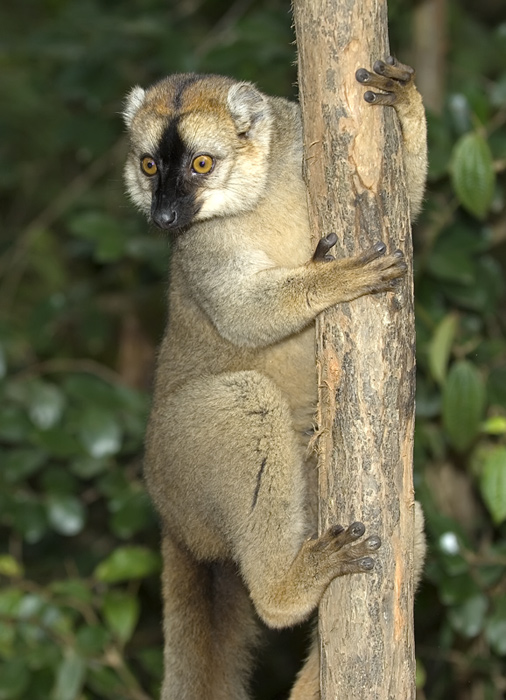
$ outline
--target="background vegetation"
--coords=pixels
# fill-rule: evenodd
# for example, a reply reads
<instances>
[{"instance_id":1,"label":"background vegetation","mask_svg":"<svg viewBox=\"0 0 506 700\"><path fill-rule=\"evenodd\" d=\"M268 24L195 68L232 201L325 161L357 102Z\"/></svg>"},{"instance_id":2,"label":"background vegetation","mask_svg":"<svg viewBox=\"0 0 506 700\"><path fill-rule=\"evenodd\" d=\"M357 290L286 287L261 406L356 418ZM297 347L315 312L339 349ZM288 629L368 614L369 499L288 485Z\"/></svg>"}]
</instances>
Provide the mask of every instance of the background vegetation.
<instances>
[{"instance_id":1,"label":"background vegetation","mask_svg":"<svg viewBox=\"0 0 506 700\"><path fill-rule=\"evenodd\" d=\"M295 59L288 0L179 0L20 0L0 7L0 410L0 700L127 700L157 698L161 661L158 534L156 520L145 494L141 474L142 441L154 352L163 324L167 239L149 228L125 200L121 178L124 145L120 117L122 96L135 82L145 85L171 71L219 72L257 81L264 91L294 97ZM431 159L430 184L425 211L415 229L418 364L416 486L426 512L430 555L417 604L420 699L495 700L506 694L506 314L504 281L506 264L506 12L500 0L472 2L429 0L441 13L437 25L424 29L417 3L391 2L391 41L394 52L430 76L424 84L438 87L435 97L428 94ZM300 654L303 632L293 641L274 635L256 682L258 698L283 698ZM431 71L429 57L442 56L438 69Z\"/></svg>"}]
</instances>

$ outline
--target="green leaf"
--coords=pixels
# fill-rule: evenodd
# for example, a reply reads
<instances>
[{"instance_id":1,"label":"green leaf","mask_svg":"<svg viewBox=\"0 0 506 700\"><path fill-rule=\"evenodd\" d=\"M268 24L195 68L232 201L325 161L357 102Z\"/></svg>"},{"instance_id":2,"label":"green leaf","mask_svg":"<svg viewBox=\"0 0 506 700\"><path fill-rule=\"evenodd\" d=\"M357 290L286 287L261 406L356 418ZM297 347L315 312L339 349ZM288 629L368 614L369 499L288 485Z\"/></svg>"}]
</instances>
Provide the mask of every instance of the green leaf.
<instances>
[{"instance_id":1,"label":"green leaf","mask_svg":"<svg viewBox=\"0 0 506 700\"><path fill-rule=\"evenodd\" d=\"M60 426L56 426L43 430L38 430L33 437L35 442L52 456L64 459L83 454L84 449L74 436L69 434L68 430L64 427Z\"/></svg>"},{"instance_id":2,"label":"green leaf","mask_svg":"<svg viewBox=\"0 0 506 700\"><path fill-rule=\"evenodd\" d=\"M125 234L125 230L116 219L100 212L85 212L74 217L70 222L69 228L73 234L81 238L93 241L95 248L95 258L100 262L111 262L120 259L125 253L126 244L128 239Z\"/></svg>"},{"instance_id":3,"label":"green leaf","mask_svg":"<svg viewBox=\"0 0 506 700\"><path fill-rule=\"evenodd\" d=\"M30 678L30 673L24 661L20 659L13 658L7 662L0 665L0 700L13 700L24 697L24 692L28 685Z\"/></svg>"},{"instance_id":4,"label":"green leaf","mask_svg":"<svg viewBox=\"0 0 506 700\"><path fill-rule=\"evenodd\" d=\"M114 671L108 667L95 665L90 667L87 679L87 683L95 692L99 698L109 698L112 700L117 700L121 695L122 684Z\"/></svg>"},{"instance_id":5,"label":"green leaf","mask_svg":"<svg viewBox=\"0 0 506 700\"><path fill-rule=\"evenodd\" d=\"M149 647L141 649L138 653L138 658L145 670L157 680L161 680L163 673L163 650L159 647Z\"/></svg>"},{"instance_id":6,"label":"green leaf","mask_svg":"<svg viewBox=\"0 0 506 700\"><path fill-rule=\"evenodd\" d=\"M453 186L462 206L479 219L484 218L493 199L495 183L495 174L492 155L487 141L478 132L471 132L463 136L457 141L452 154L451 171Z\"/></svg>"},{"instance_id":7,"label":"green leaf","mask_svg":"<svg viewBox=\"0 0 506 700\"><path fill-rule=\"evenodd\" d=\"M116 503L111 502L110 506L114 511L111 518L111 530L119 537L125 539L130 538L132 535L141 530L151 521L153 512L151 503L145 491L130 492L127 497Z\"/></svg>"},{"instance_id":8,"label":"green leaf","mask_svg":"<svg viewBox=\"0 0 506 700\"><path fill-rule=\"evenodd\" d=\"M107 459L105 458L98 459L91 457L88 455L83 455L82 457L78 457L70 464L70 468L73 474L74 474L82 479L90 479L105 471L108 465Z\"/></svg>"},{"instance_id":9,"label":"green leaf","mask_svg":"<svg viewBox=\"0 0 506 700\"><path fill-rule=\"evenodd\" d=\"M19 577L23 575L23 567L12 555L4 554L0 556L0 575L14 578Z\"/></svg>"},{"instance_id":10,"label":"green leaf","mask_svg":"<svg viewBox=\"0 0 506 700\"><path fill-rule=\"evenodd\" d=\"M131 489L131 485L129 480L126 475L124 470L119 468L110 468L103 477L99 479L97 485L100 492L108 498L110 502L122 503L130 497Z\"/></svg>"},{"instance_id":11,"label":"green leaf","mask_svg":"<svg viewBox=\"0 0 506 700\"><path fill-rule=\"evenodd\" d=\"M16 639L16 631L17 631L13 625L0 624L0 657L5 658L10 658L14 655L13 653L13 649Z\"/></svg>"},{"instance_id":12,"label":"green leaf","mask_svg":"<svg viewBox=\"0 0 506 700\"><path fill-rule=\"evenodd\" d=\"M77 534L83 529L85 522L85 510L83 505L80 500L73 496L61 494L57 494L49 496L47 509L49 521L55 531L63 535L72 536Z\"/></svg>"},{"instance_id":13,"label":"green leaf","mask_svg":"<svg viewBox=\"0 0 506 700\"><path fill-rule=\"evenodd\" d=\"M40 450L28 448L20 448L18 449L12 449L10 453L2 459L2 469L4 477L8 482L14 483L22 480L34 474L44 463L47 457L45 453Z\"/></svg>"},{"instance_id":14,"label":"green leaf","mask_svg":"<svg viewBox=\"0 0 506 700\"><path fill-rule=\"evenodd\" d=\"M110 591L104 596L103 611L104 618L110 630L113 634L124 645L131 637L139 618L140 608L139 601L133 596L121 591Z\"/></svg>"},{"instance_id":15,"label":"green leaf","mask_svg":"<svg viewBox=\"0 0 506 700\"><path fill-rule=\"evenodd\" d=\"M44 471L40 478L40 482L44 491L49 495L70 495L76 493L79 488L79 481L68 470L65 466L49 466Z\"/></svg>"},{"instance_id":16,"label":"green leaf","mask_svg":"<svg viewBox=\"0 0 506 700\"><path fill-rule=\"evenodd\" d=\"M120 410L124 403L122 396L122 391L123 387L114 386L94 376L84 373L68 374L63 384L66 394L74 400L84 404L88 404L90 408L98 406L111 411Z\"/></svg>"},{"instance_id":17,"label":"green leaf","mask_svg":"<svg viewBox=\"0 0 506 700\"><path fill-rule=\"evenodd\" d=\"M68 610L63 607L47 603L43 611L41 617L41 627L48 628L61 635L65 636L69 635L73 632L74 620L77 614L77 610Z\"/></svg>"},{"instance_id":18,"label":"green leaf","mask_svg":"<svg viewBox=\"0 0 506 700\"><path fill-rule=\"evenodd\" d=\"M506 409L506 367L496 367L491 369L488 379L487 386L487 390L491 404L496 404Z\"/></svg>"},{"instance_id":19,"label":"green leaf","mask_svg":"<svg viewBox=\"0 0 506 700\"><path fill-rule=\"evenodd\" d=\"M85 661L74 649L67 649L65 654L58 668L57 672L55 685L52 692L51 700L77 700L82 687L85 675L86 666Z\"/></svg>"},{"instance_id":20,"label":"green leaf","mask_svg":"<svg viewBox=\"0 0 506 700\"><path fill-rule=\"evenodd\" d=\"M491 451L485 456L483 468L480 481L481 494L494 521L498 525L506 519L506 447L500 446Z\"/></svg>"},{"instance_id":21,"label":"green leaf","mask_svg":"<svg viewBox=\"0 0 506 700\"><path fill-rule=\"evenodd\" d=\"M506 434L506 416L495 415L497 416L492 416L484 421L480 429L487 434L492 435L502 435Z\"/></svg>"},{"instance_id":22,"label":"green leaf","mask_svg":"<svg viewBox=\"0 0 506 700\"><path fill-rule=\"evenodd\" d=\"M440 573L444 572L452 577L466 574L470 566L462 554L461 537L453 530L447 530L446 532L442 531L437 540L437 548L440 554ZM431 527L434 522L432 518Z\"/></svg>"},{"instance_id":23,"label":"green leaf","mask_svg":"<svg viewBox=\"0 0 506 700\"><path fill-rule=\"evenodd\" d=\"M92 598L92 592L89 585L84 580L78 579L67 579L65 580L55 581L51 583L49 588L55 595L64 597L70 600L70 602L77 601L87 603L91 602Z\"/></svg>"},{"instance_id":24,"label":"green leaf","mask_svg":"<svg viewBox=\"0 0 506 700\"><path fill-rule=\"evenodd\" d=\"M5 442L10 443L14 443L25 442L33 428L23 409L19 407L6 405L8 406L0 406L0 439Z\"/></svg>"},{"instance_id":25,"label":"green leaf","mask_svg":"<svg viewBox=\"0 0 506 700\"><path fill-rule=\"evenodd\" d=\"M485 387L480 374L473 364L466 360L455 362L450 369L443 391L443 422L448 437L453 447L460 452L465 451L472 443L479 432L485 401Z\"/></svg>"},{"instance_id":26,"label":"green leaf","mask_svg":"<svg viewBox=\"0 0 506 700\"><path fill-rule=\"evenodd\" d=\"M29 695L30 700L47 700L50 696L51 690L54 684L54 672L61 660L61 651L57 645L56 641L50 638L40 626L29 622L26 622L17 628L22 634L23 639L27 645L26 660L28 664L33 671L32 682L30 690L32 691L34 680L39 691L38 695Z\"/></svg>"},{"instance_id":27,"label":"green leaf","mask_svg":"<svg viewBox=\"0 0 506 700\"><path fill-rule=\"evenodd\" d=\"M109 411L96 408L90 408L82 413L79 431L80 440L90 456L97 459L115 454L120 450L122 438L120 426L114 416Z\"/></svg>"},{"instance_id":28,"label":"green leaf","mask_svg":"<svg viewBox=\"0 0 506 700\"><path fill-rule=\"evenodd\" d=\"M494 610L487 620L485 626L485 636L488 642L496 653L501 656L506 656L506 597L501 597L496 600L494 606Z\"/></svg>"},{"instance_id":29,"label":"green leaf","mask_svg":"<svg viewBox=\"0 0 506 700\"><path fill-rule=\"evenodd\" d=\"M95 656L103 652L110 641L110 633L101 625L96 624L94 625L82 625L77 632L76 637L77 645L80 652L86 656Z\"/></svg>"},{"instance_id":30,"label":"green leaf","mask_svg":"<svg viewBox=\"0 0 506 700\"><path fill-rule=\"evenodd\" d=\"M463 604L469 599L480 593L479 587L475 582L469 572L459 574L445 577L439 585L438 593L441 601L447 606L454 605Z\"/></svg>"},{"instance_id":31,"label":"green leaf","mask_svg":"<svg viewBox=\"0 0 506 700\"><path fill-rule=\"evenodd\" d=\"M59 421L62 415L65 403L64 396L59 388L53 384L39 380L30 383L30 388L28 400L29 403L28 408L29 415L33 423L42 430L46 430L56 425Z\"/></svg>"},{"instance_id":32,"label":"green leaf","mask_svg":"<svg viewBox=\"0 0 506 700\"><path fill-rule=\"evenodd\" d=\"M499 300L502 294L501 288L503 272L490 255L483 255L470 262L473 268L473 282L455 284L447 283L442 286L440 291L456 306L466 308L477 312L484 316L496 314ZM459 265L462 253L457 252L453 256L453 265Z\"/></svg>"},{"instance_id":33,"label":"green leaf","mask_svg":"<svg viewBox=\"0 0 506 700\"><path fill-rule=\"evenodd\" d=\"M446 377L447 367L453 342L458 328L458 316L455 314L449 314L442 319L436 328L428 348L428 353L429 365L434 379L442 385Z\"/></svg>"},{"instance_id":34,"label":"green leaf","mask_svg":"<svg viewBox=\"0 0 506 700\"><path fill-rule=\"evenodd\" d=\"M506 106L506 74L503 74L491 87L490 91L490 95L492 104L498 107L502 107Z\"/></svg>"},{"instance_id":35,"label":"green leaf","mask_svg":"<svg viewBox=\"0 0 506 700\"><path fill-rule=\"evenodd\" d=\"M34 593L26 593L20 602L18 613L18 617L21 619L26 620L40 613L45 606L45 600L41 595Z\"/></svg>"},{"instance_id":36,"label":"green leaf","mask_svg":"<svg viewBox=\"0 0 506 700\"><path fill-rule=\"evenodd\" d=\"M143 578L159 571L160 569L160 559L159 555L148 549L140 546L124 546L117 549L106 559L97 566L95 570L95 577L100 581L108 583L115 583L132 579Z\"/></svg>"},{"instance_id":37,"label":"green leaf","mask_svg":"<svg viewBox=\"0 0 506 700\"><path fill-rule=\"evenodd\" d=\"M478 594L467 600L463 605L452 608L448 611L448 618L453 628L462 635L468 638L472 638L478 635L483 628L484 620L488 605L486 597L481 594Z\"/></svg>"},{"instance_id":38,"label":"green leaf","mask_svg":"<svg viewBox=\"0 0 506 700\"><path fill-rule=\"evenodd\" d=\"M20 494L16 499L13 511L13 526L15 530L21 534L27 543L34 544L40 541L48 529L48 523L46 513L44 506L32 497Z\"/></svg>"},{"instance_id":39,"label":"green leaf","mask_svg":"<svg viewBox=\"0 0 506 700\"><path fill-rule=\"evenodd\" d=\"M15 588L5 588L0 590L0 616L11 616L15 617L18 613L20 604L23 597L23 592Z\"/></svg>"},{"instance_id":40,"label":"green leaf","mask_svg":"<svg viewBox=\"0 0 506 700\"><path fill-rule=\"evenodd\" d=\"M37 234L33 236L28 250L30 265L33 269L35 273L42 281L48 290L55 292L62 290L69 281L68 277L69 273L65 250L61 243L58 232L53 230L42 229L38 229Z\"/></svg>"}]
</instances>

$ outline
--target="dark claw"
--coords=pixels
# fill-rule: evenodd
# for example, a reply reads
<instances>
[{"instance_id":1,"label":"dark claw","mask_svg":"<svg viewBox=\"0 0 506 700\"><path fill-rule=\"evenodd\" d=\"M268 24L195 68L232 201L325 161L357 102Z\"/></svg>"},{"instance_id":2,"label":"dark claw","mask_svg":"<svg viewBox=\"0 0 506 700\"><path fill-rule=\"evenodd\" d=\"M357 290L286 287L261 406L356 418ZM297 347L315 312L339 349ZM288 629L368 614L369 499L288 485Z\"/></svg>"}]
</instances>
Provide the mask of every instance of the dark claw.
<instances>
[{"instance_id":1,"label":"dark claw","mask_svg":"<svg viewBox=\"0 0 506 700\"><path fill-rule=\"evenodd\" d=\"M332 537L336 537L340 535L344 530L343 526L336 524L330 528L329 533Z\"/></svg>"},{"instance_id":2,"label":"dark claw","mask_svg":"<svg viewBox=\"0 0 506 700\"><path fill-rule=\"evenodd\" d=\"M385 63L380 60L378 60L374 62L373 67L373 71L379 75L383 75L384 74L387 67ZM389 64L392 65L394 64Z\"/></svg>"},{"instance_id":3,"label":"dark claw","mask_svg":"<svg viewBox=\"0 0 506 700\"><path fill-rule=\"evenodd\" d=\"M385 61L381 60L376 60L373 65L373 73L364 68L359 68L355 74L357 81L374 89L378 89L380 92L367 91L364 95L365 101L372 105L387 105L391 106L400 100L403 90L412 80L414 76L414 71L411 67L401 63L390 55Z\"/></svg>"},{"instance_id":4,"label":"dark claw","mask_svg":"<svg viewBox=\"0 0 506 700\"><path fill-rule=\"evenodd\" d=\"M365 265L377 259L385 254L386 250L386 245L382 241L378 241L372 246L361 254L359 259L363 265Z\"/></svg>"},{"instance_id":5,"label":"dark claw","mask_svg":"<svg viewBox=\"0 0 506 700\"><path fill-rule=\"evenodd\" d=\"M367 91L364 95L364 100L370 104L389 105L393 105L397 100L397 96L394 92L378 93ZM380 88L387 90L392 86L386 85Z\"/></svg>"},{"instance_id":6,"label":"dark claw","mask_svg":"<svg viewBox=\"0 0 506 700\"><path fill-rule=\"evenodd\" d=\"M369 537L366 541L366 543L369 549L374 550L378 550L381 545L381 540L379 536L375 535Z\"/></svg>"},{"instance_id":7,"label":"dark claw","mask_svg":"<svg viewBox=\"0 0 506 700\"><path fill-rule=\"evenodd\" d=\"M390 78L392 78L403 83L408 83L412 78L414 74L414 70L409 66L401 63L391 56L386 59L386 62L380 60L374 61L373 70L376 74Z\"/></svg>"},{"instance_id":8,"label":"dark claw","mask_svg":"<svg viewBox=\"0 0 506 700\"><path fill-rule=\"evenodd\" d=\"M393 253L394 256L399 258L403 258L404 257L404 253L400 249L396 249Z\"/></svg>"},{"instance_id":9,"label":"dark claw","mask_svg":"<svg viewBox=\"0 0 506 700\"><path fill-rule=\"evenodd\" d=\"M364 68L359 68L356 72L355 76L358 82L363 83L363 84L367 83L370 77L370 73Z\"/></svg>"},{"instance_id":10,"label":"dark claw","mask_svg":"<svg viewBox=\"0 0 506 700\"><path fill-rule=\"evenodd\" d=\"M365 527L363 523L359 522L354 522L349 526L348 531L353 538L356 539L360 538L364 533L365 531Z\"/></svg>"},{"instance_id":11,"label":"dark claw","mask_svg":"<svg viewBox=\"0 0 506 700\"><path fill-rule=\"evenodd\" d=\"M374 567L374 560L370 557L365 557L360 560L359 561L358 563L361 569L365 571L369 571L373 569Z\"/></svg>"},{"instance_id":12,"label":"dark claw","mask_svg":"<svg viewBox=\"0 0 506 700\"><path fill-rule=\"evenodd\" d=\"M328 251L336 244L337 240L337 236L335 233L331 233L326 236L320 239L313 255L313 261L324 261L326 262L334 259L332 255L328 255Z\"/></svg>"}]
</instances>

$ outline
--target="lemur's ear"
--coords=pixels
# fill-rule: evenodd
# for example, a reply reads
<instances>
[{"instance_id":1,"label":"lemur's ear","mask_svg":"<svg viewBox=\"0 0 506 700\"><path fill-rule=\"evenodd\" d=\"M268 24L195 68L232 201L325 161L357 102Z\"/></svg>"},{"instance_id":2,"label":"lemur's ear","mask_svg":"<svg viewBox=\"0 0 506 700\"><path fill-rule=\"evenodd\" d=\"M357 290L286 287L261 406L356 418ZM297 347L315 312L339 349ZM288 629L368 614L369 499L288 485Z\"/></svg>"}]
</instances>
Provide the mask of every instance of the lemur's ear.
<instances>
[{"instance_id":1,"label":"lemur's ear","mask_svg":"<svg viewBox=\"0 0 506 700\"><path fill-rule=\"evenodd\" d=\"M145 90L139 86L135 86L128 94L125 99L125 105L122 113L124 121L127 127L130 127L135 115L144 102L145 96Z\"/></svg>"},{"instance_id":2,"label":"lemur's ear","mask_svg":"<svg viewBox=\"0 0 506 700\"><path fill-rule=\"evenodd\" d=\"M228 92L227 102L231 115L234 120L239 134L245 135L260 122L270 115L270 107L268 101L260 91L250 83L242 82L233 85Z\"/></svg>"}]
</instances>

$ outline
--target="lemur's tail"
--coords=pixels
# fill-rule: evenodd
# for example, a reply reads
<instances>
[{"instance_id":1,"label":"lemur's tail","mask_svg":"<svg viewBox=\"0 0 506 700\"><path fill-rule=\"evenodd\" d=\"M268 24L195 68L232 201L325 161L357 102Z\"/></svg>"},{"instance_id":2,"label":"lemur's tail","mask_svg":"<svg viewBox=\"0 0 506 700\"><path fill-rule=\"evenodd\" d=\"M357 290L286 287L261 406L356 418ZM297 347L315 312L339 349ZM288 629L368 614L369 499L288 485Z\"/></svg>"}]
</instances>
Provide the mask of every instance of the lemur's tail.
<instances>
[{"instance_id":1,"label":"lemur's tail","mask_svg":"<svg viewBox=\"0 0 506 700\"><path fill-rule=\"evenodd\" d=\"M161 700L247 700L249 694L246 684L250 676L251 653L258 639L258 629L255 615L247 592L233 565L217 563L204 563L196 561L186 549L164 534L162 544L164 565L163 580L164 616L164 661L165 669Z\"/></svg>"}]
</instances>

